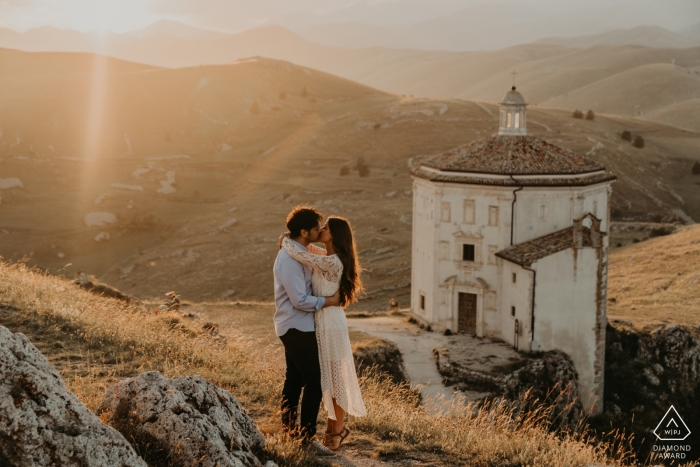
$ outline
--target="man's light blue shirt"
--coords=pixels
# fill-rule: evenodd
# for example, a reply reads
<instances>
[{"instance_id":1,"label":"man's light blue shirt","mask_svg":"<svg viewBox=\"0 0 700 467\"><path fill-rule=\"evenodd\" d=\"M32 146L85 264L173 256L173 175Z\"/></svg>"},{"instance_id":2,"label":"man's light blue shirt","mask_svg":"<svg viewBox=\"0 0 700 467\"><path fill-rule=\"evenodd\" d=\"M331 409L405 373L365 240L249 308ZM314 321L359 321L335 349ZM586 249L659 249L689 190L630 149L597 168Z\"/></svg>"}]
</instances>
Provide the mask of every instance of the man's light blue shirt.
<instances>
[{"instance_id":1,"label":"man's light blue shirt","mask_svg":"<svg viewBox=\"0 0 700 467\"><path fill-rule=\"evenodd\" d=\"M314 313L323 308L325 301L325 297L317 297L312 294L311 279L312 269L292 259L283 247L278 254L273 268L276 311L274 317L275 328L277 336L283 336L288 330L293 328L303 332L311 332L315 331L314 318ZM301 249L307 251L304 246L295 241L294 243Z\"/></svg>"}]
</instances>

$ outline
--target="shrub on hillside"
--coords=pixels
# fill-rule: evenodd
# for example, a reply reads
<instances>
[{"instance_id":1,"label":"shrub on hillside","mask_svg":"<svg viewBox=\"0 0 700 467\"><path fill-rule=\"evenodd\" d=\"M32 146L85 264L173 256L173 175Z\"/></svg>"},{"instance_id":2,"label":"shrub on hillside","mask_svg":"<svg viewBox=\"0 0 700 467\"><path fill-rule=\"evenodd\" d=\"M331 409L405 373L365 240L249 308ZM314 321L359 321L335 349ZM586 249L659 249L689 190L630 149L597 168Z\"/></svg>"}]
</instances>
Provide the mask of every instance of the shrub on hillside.
<instances>
[{"instance_id":1,"label":"shrub on hillside","mask_svg":"<svg viewBox=\"0 0 700 467\"><path fill-rule=\"evenodd\" d=\"M632 141L632 135L630 131L626 130L623 130L621 134L621 139L625 141L630 142Z\"/></svg>"},{"instance_id":2,"label":"shrub on hillside","mask_svg":"<svg viewBox=\"0 0 700 467\"><path fill-rule=\"evenodd\" d=\"M308 97L308 92L306 87L304 86L301 91L300 94L300 96L304 98Z\"/></svg>"},{"instance_id":3,"label":"shrub on hillside","mask_svg":"<svg viewBox=\"0 0 700 467\"><path fill-rule=\"evenodd\" d=\"M700 175L700 161L696 161L692 168L692 174L695 175Z\"/></svg>"},{"instance_id":4,"label":"shrub on hillside","mask_svg":"<svg viewBox=\"0 0 700 467\"><path fill-rule=\"evenodd\" d=\"M358 172L360 177L364 177L369 176L370 172L369 166L365 164L362 165L358 167Z\"/></svg>"},{"instance_id":5,"label":"shrub on hillside","mask_svg":"<svg viewBox=\"0 0 700 467\"><path fill-rule=\"evenodd\" d=\"M340 174L341 176L345 176L350 174L350 167L349 167L346 165L345 165L340 168Z\"/></svg>"},{"instance_id":6,"label":"shrub on hillside","mask_svg":"<svg viewBox=\"0 0 700 467\"><path fill-rule=\"evenodd\" d=\"M645 143L644 139L641 135L637 135L634 139L632 145L637 148L641 148L645 147Z\"/></svg>"},{"instance_id":7,"label":"shrub on hillside","mask_svg":"<svg viewBox=\"0 0 700 467\"><path fill-rule=\"evenodd\" d=\"M588 110L585 117L587 121L588 120L592 120L591 121L595 119L595 115L593 111L592 110Z\"/></svg>"},{"instance_id":8,"label":"shrub on hillside","mask_svg":"<svg viewBox=\"0 0 700 467\"><path fill-rule=\"evenodd\" d=\"M255 115L259 114L260 108L259 110L259 106L257 102L253 102L251 105L250 109L250 113L254 115Z\"/></svg>"},{"instance_id":9,"label":"shrub on hillside","mask_svg":"<svg viewBox=\"0 0 700 467\"><path fill-rule=\"evenodd\" d=\"M283 91L279 93L279 99L283 100L286 99L287 96L285 92Z\"/></svg>"},{"instance_id":10,"label":"shrub on hillside","mask_svg":"<svg viewBox=\"0 0 700 467\"><path fill-rule=\"evenodd\" d=\"M580 110L576 109L573 113L573 118L580 119L582 119L584 116L583 112Z\"/></svg>"}]
</instances>

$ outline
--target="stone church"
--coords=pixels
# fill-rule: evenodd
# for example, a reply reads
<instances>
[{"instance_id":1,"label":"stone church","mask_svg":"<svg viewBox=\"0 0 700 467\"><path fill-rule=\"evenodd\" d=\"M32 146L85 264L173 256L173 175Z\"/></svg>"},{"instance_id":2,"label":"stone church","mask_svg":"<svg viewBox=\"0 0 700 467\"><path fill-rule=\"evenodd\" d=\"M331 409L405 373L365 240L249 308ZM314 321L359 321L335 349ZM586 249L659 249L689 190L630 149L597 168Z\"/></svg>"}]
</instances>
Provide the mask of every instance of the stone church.
<instances>
[{"instance_id":1,"label":"stone church","mask_svg":"<svg viewBox=\"0 0 700 467\"><path fill-rule=\"evenodd\" d=\"M498 134L426 159L414 171L411 313L415 319L439 332L445 331L501 339L522 352L561 349L572 358L577 370L582 401L590 406L595 403L595 413L602 411L606 318L608 239L612 182L617 178L600 164L527 133L526 101L514 85L500 104L500 126Z\"/></svg>"}]
</instances>

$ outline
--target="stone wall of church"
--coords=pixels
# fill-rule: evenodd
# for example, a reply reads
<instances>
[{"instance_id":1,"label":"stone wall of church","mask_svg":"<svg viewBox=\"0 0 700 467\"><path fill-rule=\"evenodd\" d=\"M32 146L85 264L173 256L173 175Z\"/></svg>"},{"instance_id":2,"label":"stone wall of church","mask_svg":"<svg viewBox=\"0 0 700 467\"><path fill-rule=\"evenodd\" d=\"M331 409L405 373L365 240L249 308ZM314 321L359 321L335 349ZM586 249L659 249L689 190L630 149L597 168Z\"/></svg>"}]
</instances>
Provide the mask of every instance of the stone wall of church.
<instances>
[{"instance_id":1,"label":"stone wall of church","mask_svg":"<svg viewBox=\"0 0 700 467\"><path fill-rule=\"evenodd\" d=\"M500 321L496 319L498 292L500 282L495 253L510 244L510 211L513 191L508 188L471 186L456 184L440 184L427 182L417 179L414 184L414 230L413 285L414 303L419 304L420 296L433 280L435 296L425 297L435 311L430 315L422 316L415 305L417 318L424 317L433 328L440 331L445 329L458 330L458 293L472 293L478 296L477 335L500 335ZM473 259L465 259L465 245L473 250ZM434 265L434 276L428 277L429 263ZM431 252L423 247L431 242L433 246ZM427 232L429 228L433 229L432 235ZM428 216L431 208L433 217ZM432 195L433 203L428 201Z\"/></svg>"},{"instance_id":2,"label":"stone wall of church","mask_svg":"<svg viewBox=\"0 0 700 467\"><path fill-rule=\"evenodd\" d=\"M600 277L600 267L605 259L602 248L570 248L542 259L533 264L532 268L537 271L535 305L534 339L538 342L541 350L545 351L559 349L565 352L572 358L579 376L579 385L582 402L589 408L595 403L596 395L602 402L603 390L602 371L604 364L604 352L599 352L605 341L605 328L599 325L599 317L605 315L605 310L598 310L598 299L604 278ZM596 412L603 408L600 402L596 405Z\"/></svg>"},{"instance_id":3,"label":"stone wall of church","mask_svg":"<svg viewBox=\"0 0 700 467\"><path fill-rule=\"evenodd\" d=\"M527 187L516 193L515 215L514 244L522 243L571 226L574 219L579 217L585 213L590 212L603 221L600 226L602 231L608 231L608 186L604 184L585 187L549 187L537 188Z\"/></svg>"},{"instance_id":4,"label":"stone wall of church","mask_svg":"<svg viewBox=\"0 0 700 467\"><path fill-rule=\"evenodd\" d=\"M435 266L435 253L436 246L434 222L435 186L422 180L415 179L413 189L413 200L412 269L411 292L411 310L415 317L426 324L435 322L438 309L437 284Z\"/></svg>"},{"instance_id":5,"label":"stone wall of church","mask_svg":"<svg viewBox=\"0 0 700 467\"><path fill-rule=\"evenodd\" d=\"M531 332L531 326L532 288L533 284L532 277L532 272L525 269L519 265L499 258L502 263L501 301L498 314L499 326L501 333L501 339L520 350L527 352L531 350L530 343L532 339ZM518 333L515 332L516 319L518 323Z\"/></svg>"}]
</instances>

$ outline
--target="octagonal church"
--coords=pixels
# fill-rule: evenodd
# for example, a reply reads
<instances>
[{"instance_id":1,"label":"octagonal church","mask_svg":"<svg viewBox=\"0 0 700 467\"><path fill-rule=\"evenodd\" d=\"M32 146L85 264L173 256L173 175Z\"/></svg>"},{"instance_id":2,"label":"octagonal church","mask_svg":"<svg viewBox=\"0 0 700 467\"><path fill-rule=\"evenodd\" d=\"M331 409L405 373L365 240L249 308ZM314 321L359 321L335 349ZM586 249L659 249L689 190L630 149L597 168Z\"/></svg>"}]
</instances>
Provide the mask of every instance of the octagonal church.
<instances>
[{"instance_id":1,"label":"octagonal church","mask_svg":"<svg viewBox=\"0 0 700 467\"><path fill-rule=\"evenodd\" d=\"M609 213L612 182L617 178L600 164L568 150L527 134L526 101L514 85L500 104L500 126L498 134L426 159L411 173L414 178L411 312L414 318L435 330L501 339L521 351L563 350L572 358L577 370L582 401L598 413L602 410L605 345Z\"/></svg>"}]
</instances>

